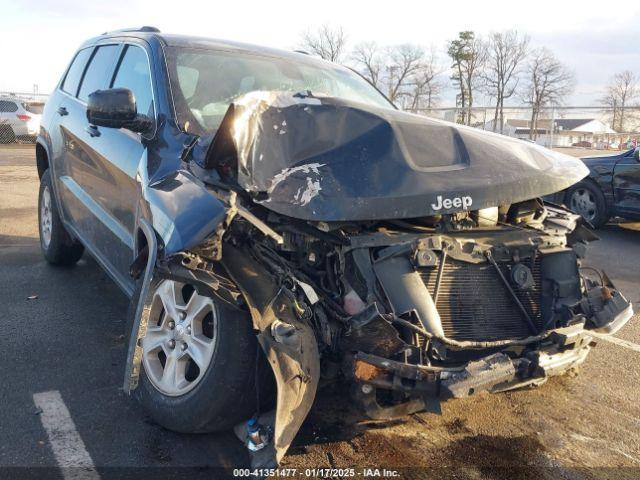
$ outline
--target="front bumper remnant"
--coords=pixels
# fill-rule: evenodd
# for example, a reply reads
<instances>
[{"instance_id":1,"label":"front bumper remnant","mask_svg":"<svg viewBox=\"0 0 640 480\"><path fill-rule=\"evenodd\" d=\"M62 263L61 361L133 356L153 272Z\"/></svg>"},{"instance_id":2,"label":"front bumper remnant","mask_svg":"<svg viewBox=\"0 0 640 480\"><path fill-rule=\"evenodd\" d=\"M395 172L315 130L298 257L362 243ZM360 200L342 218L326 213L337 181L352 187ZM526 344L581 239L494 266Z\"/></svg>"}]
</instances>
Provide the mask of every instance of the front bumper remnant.
<instances>
[{"instance_id":1,"label":"front bumper remnant","mask_svg":"<svg viewBox=\"0 0 640 480\"><path fill-rule=\"evenodd\" d=\"M497 353L474 362L470 362L462 372L454 372L441 376L440 391L440 398L464 398L484 391L492 393L508 390L531 384L537 384L541 383L551 376L559 375L570 369L578 366L583 363L590 349L589 344L578 348L557 352L541 351L534 352L527 358L512 359L504 353Z\"/></svg>"},{"instance_id":2,"label":"front bumper remnant","mask_svg":"<svg viewBox=\"0 0 640 480\"><path fill-rule=\"evenodd\" d=\"M549 377L560 375L582 364L595 343L594 339L601 329L618 329L631 317L632 309L628 302L609 317L609 322L596 329L585 328L584 321L547 332L544 339L530 345L516 345L498 352L489 353L483 357L460 366L433 366L404 363L361 352L355 353L352 358L352 373L355 384L355 396L367 415L374 419L389 419L423 410L439 412L439 401L455 398L463 398L483 392L495 393L531 385L538 385L545 382ZM387 405L379 400L381 391L402 392L408 399L403 403Z\"/></svg>"}]
</instances>

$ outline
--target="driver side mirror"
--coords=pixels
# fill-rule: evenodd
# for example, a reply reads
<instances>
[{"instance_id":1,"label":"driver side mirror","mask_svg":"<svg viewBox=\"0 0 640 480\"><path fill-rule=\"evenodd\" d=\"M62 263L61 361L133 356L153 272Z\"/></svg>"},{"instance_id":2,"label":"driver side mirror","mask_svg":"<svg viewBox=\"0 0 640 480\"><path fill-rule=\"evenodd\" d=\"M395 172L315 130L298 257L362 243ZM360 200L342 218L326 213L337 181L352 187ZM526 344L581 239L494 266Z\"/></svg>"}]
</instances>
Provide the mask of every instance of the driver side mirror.
<instances>
[{"instance_id":1,"label":"driver side mirror","mask_svg":"<svg viewBox=\"0 0 640 480\"><path fill-rule=\"evenodd\" d=\"M635 160L638 162L640 162L640 147L636 147L636 148L633 155Z\"/></svg>"},{"instance_id":2,"label":"driver side mirror","mask_svg":"<svg viewBox=\"0 0 640 480\"><path fill-rule=\"evenodd\" d=\"M124 88L114 88L106 90L97 90L89 95L87 109L86 113L89 123L96 126L101 126L111 128L125 128L138 133L144 133L149 131L152 126L152 121L145 115L138 115L135 97L131 90Z\"/></svg>"}]
</instances>

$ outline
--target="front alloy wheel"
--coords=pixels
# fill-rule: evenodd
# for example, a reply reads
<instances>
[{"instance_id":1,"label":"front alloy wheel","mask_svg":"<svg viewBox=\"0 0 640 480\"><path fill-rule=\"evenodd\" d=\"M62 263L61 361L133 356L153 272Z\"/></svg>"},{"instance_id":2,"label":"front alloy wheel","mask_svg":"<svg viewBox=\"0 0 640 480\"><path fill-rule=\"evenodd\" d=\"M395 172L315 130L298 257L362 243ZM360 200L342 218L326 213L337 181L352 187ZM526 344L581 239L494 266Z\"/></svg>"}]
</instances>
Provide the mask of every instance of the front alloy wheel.
<instances>
[{"instance_id":1,"label":"front alloy wheel","mask_svg":"<svg viewBox=\"0 0 640 480\"><path fill-rule=\"evenodd\" d=\"M593 222L597 214L597 205L594 193L583 187L574 190L570 198L570 208L577 213L590 222Z\"/></svg>"},{"instance_id":2,"label":"front alloy wheel","mask_svg":"<svg viewBox=\"0 0 640 480\"><path fill-rule=\"evenodd\" d=\"M608 213L607 204L603 192L599 186L590 179L586 179L569 188L565 198L565 203L571 210L580 215L592 225L597 228L602 226L608 221Z\"/></svg>"},{"instance_id":3,"label":"front alloy wheel","mask_svg":"<svg viewBox=\"0 0 640 480\"><path fill-rule=\"evenodd\" d=\"M192 390L202 379L212 359L216 344L214 324L218 318L216 306L211 298L200 295L189 285L170 280L164 280L155 291L151 306L151 311L147 331L142 341L144 367L150 381L157 390L166 396L180 396Z\"/></svg>"},{"instance_id":4,"label":"front alloy wheel","mask_svg":"<svg viewBox=\"0 0 640 480\"><path fill-rule=\"evenodd\" d=\"M194 286L171 279L154 278L149 286L149 306L146 332L140 342L143 352L139 386L133 393L156 422L168 429L186 433L199 433L225 430L252 416L258 408L256 388L271 379L268 365L262 356L256 357L259 350L248 312L228 305L223 301L199 293ZM137 303L143 286L140 282L131 302L128 325L133 326Z\"/></svg>"}]
</instances>

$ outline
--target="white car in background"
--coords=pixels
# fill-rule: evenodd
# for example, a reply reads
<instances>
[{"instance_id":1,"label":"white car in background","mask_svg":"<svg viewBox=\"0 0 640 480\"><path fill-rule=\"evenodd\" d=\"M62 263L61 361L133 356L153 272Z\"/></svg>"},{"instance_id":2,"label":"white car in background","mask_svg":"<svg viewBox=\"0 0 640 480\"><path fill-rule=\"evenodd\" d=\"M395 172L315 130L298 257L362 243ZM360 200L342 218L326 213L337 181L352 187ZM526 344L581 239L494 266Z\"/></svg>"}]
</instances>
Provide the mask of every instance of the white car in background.
<instances>
[{"instance_id":1,"label":"white car in background","mask_svg":"<svg viewBox=\"0 0 640 480\"><path fill-rule=\"evenodd\" d=\"M31 105L15 97L0 96L0 144L15 143L18 140L34 140L39 131L40 125L42 107L39 105Z\"/></svg>"}]
</instances>

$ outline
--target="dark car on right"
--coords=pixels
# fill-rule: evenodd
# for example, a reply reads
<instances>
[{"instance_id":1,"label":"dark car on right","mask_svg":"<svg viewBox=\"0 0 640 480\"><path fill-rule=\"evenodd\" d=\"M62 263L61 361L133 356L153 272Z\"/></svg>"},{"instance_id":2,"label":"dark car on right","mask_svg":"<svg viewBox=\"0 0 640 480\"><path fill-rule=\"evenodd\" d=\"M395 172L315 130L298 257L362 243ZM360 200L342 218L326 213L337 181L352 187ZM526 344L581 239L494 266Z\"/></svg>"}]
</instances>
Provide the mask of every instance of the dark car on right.
<instances>
[{"instance_id":1,"label":"dark car on right","mask_svg":"<svg viewBox=\"0 0 640 480\"><path fill-rule=\"evenodd\" d=\"M581 158L590 171L589 176L562 192L557 193L554 199L560 203L564 203L572 210L580 215L597 228L602 226L611 218L616 216L632 220L640 220L640 172L639 147L614 155L587 157Z\"/></svg>"}]
</instances>

